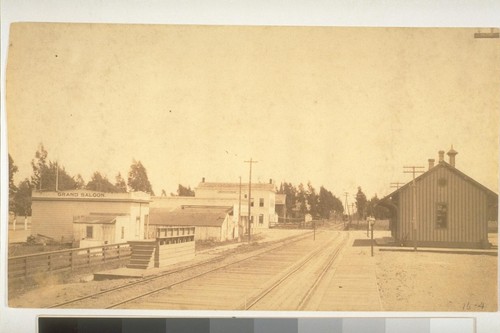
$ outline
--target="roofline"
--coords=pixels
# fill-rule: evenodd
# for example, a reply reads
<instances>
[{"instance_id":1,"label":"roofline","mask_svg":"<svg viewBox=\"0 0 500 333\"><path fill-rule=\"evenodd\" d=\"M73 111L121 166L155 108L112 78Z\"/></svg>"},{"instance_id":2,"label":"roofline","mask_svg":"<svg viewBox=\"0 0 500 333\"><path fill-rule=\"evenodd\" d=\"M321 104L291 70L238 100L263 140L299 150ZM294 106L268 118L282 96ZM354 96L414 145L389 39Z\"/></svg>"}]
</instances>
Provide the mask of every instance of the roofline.
<instances>
[{"instance_id":1,"label":"roofline","mask_svg":"<svg viewBox=\"0 0 500 333\"><path fill-rule=\"evenodd\" d=\"M446 168L453 172L457 173L464 178L464 180L471 182L474 185L480 188L485 191L489 195L498 197L498 194L488 188L475 180L461 171L451 165L445 161L441 161L435 166L415 178L415 181L417 181L430 173L439 168ZM414 181L409 181L409 182L379 200L381 201L386 200L407 187L411 186Z\"/></svg>"}]
</instances>

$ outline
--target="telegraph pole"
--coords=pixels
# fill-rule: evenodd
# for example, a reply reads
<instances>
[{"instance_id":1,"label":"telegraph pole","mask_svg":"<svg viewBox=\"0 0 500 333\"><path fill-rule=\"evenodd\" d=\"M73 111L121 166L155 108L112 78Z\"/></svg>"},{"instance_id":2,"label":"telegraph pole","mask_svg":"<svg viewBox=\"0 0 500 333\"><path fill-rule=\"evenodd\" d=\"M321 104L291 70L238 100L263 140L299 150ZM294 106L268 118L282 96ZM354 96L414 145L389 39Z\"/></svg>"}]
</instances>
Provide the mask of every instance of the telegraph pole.
<instances>
[{"instance_id":1,"label":"telegraph pole","mask_svg":"<svg viewBox=\"0 0 500 333\"><path fill-rule=\"evenodd\" d=\"M252 164L254 163L258 163L258 161L253 161L252 158L248 161L244 161L245 163L249 163L250 164L249 173L249 186L248 205L248 240L250 243L251 237L251 184L252 168Z\"/></svg>"},{"instance_id":2,"label":"telegraph pole","mask_svg":"<svg viewBox=\"0 0 500 333\"><path fill-rule=\"evenodd\" d=\"M347 212L347 216L350 217L349 209L348 200L347 201L348 195L350 193L346 192L344 193L345 195L345 205ZM343 217L344 223L344 229L345 227L345 220Z\"/></svg>"},{"instance_id":3,"label":"telegraph pole","mask_svg":"<svg viewBox=\"0 0 500 333\"><path fill-rule=\"evenodd\" d=\"M417 251L417 227L416 210L417 206L416 199L416 190L415 175L418 173L424 173L424 171L425 167L421 166L404 166L404 173L412 173L413 175L412 188L413 204L412 221L413 229L414 247L414 251Z\"/></svg>"},{"instance_id":4,"label":"telegraph pole","mask_svg":"<svg viewBox=\"0 0 500 333\"><path fill-rule=\"evenodd\" d=\"M242 241L241 240L241 219L241 194L242 184L241 175L239 178L239 200L238 217L238 242Z\"/></svg>"}]
</instances>

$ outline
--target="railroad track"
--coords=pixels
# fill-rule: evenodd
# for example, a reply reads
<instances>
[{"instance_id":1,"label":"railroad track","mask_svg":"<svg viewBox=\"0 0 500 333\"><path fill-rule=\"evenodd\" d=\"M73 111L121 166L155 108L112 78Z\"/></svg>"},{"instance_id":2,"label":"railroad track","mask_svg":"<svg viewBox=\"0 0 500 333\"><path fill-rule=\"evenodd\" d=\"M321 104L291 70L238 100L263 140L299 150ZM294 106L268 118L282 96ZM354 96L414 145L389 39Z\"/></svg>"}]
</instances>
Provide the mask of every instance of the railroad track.
<instances>
[{"instance_id":1,"label":"railroad track","mask_svg":"<svg viewBox=\"0 0 500 333\"><path fill-rule=\"evenodd\" d=\"M261 303L275 289L286 281L293 281L292 275L310 261L319 262L313 259L320 255L330 257L336 257L346 240L342 231L316 233L316 242L311 237L262 253L253 257L205 272L177 282L119 302L109 307L165 309L217 310L254 309L256 305ZM319 266L324 265L324 260L320 260ZM334 259L329 258L330 267ZM300 297L305 297L306 292ZM336 253L332 255L336 248ZM297 306L292 309L296 310ZM331 245L334 241L335 245ZM268 308L272 310L276 308Z\"/></svg>"},{"instance_id":2,"label":"railroad track","mask_svg":"<svg viewBox=\"0 0 500 333\"><path fill-rule=\"evenodd\" d=\"M327 272L331 270L334 263L349 239L349 233L341 233L336 241L323 248L320 248L314 251L297 263L268 283L264 288L254 295L240 308L246 310L306 310L310 300L315 296L315 291ZM293 286L300 283L301 287L297 287L293 288ZM310 264L313 268L303 268Z\"/></svg>"},{"instance_id":3,"label":"railroad track","mask_svg":"<svg viewBox=\"0 0 500 333\"><path fill-rule=\"evenodd\" d=\"M224 255L198 263L184 266L152 276L140 279L105 290L72 299L49 306L48 308L103 308L107 309L119 307L121 305L137 300L195 279L205 275L251 259L266 253L274 251L278 249L307 238L311 238L312 232L271 242L265 244L265 247L258 250L235 255L234 257L228 258ZM198 272L193 274L193 270L198 270ZM322 232L317 230L317 234Z\"/></svg>"}]
</instances>

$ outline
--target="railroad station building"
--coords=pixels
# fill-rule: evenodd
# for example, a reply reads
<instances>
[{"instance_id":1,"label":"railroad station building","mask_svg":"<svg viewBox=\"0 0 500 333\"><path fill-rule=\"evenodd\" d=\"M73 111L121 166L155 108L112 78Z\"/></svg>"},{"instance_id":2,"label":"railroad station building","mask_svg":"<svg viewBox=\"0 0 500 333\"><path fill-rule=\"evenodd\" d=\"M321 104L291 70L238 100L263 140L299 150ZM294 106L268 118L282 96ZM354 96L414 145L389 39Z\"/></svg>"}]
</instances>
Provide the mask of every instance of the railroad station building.
<instances>
[{"instance_id":1,"label":"railroad station building","mask_svg":"<svg viewBox=\"0 0 500 333\"><path fill-rule=\"evenodd\" d=\"M456 168L455 163L455 158L458 153L452 148L448 151L449 163L444 160L444 151L440 151L438 163L434 165L435 159L429 159L429 165L428 170L415 178L415 198L416 228L413 227L413 190L412 181L381 199L379 204L389 209L392 216L390 226L392 236L396 242L403 245L412 246L416 238L418 246L472 248L488 248L490 245L488 241L488 221L498 221L498 194L487 188Z\"/></svg>"},{"instance_id":2,"label":"railroad station building","mask_svg":"<svg viewBox=\"0 0 500 333\"><path fill-rule=\"evenodd\" d=\"M54 192L32 191L32 234L41 236L65 243L73 243L77 246L94 246L144 239L149 217L149 211L150 195L142 192L118 193L108 193L83 190L71 190Z\"/></svg>"}]
</instances>

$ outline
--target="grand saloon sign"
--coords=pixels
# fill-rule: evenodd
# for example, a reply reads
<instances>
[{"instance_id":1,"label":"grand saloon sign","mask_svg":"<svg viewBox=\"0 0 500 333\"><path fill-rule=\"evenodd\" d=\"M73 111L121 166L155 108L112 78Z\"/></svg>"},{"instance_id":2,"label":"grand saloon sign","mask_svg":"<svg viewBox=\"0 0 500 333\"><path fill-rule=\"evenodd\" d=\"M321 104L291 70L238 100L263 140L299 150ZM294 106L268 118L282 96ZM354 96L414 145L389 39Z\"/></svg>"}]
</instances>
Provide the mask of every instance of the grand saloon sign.
<instances>
[{"instance_id":1,"label":"grand saloon sign","mask_svg":"<svg viewBox=\"0 0 500 333\"><path fill-rule=\"evenodd\" d=\"M58 197L62 197L81 198L103 198L105 197L105 193L99 192L58 192L57 195Z\"/></svg>"}]
</instances>

